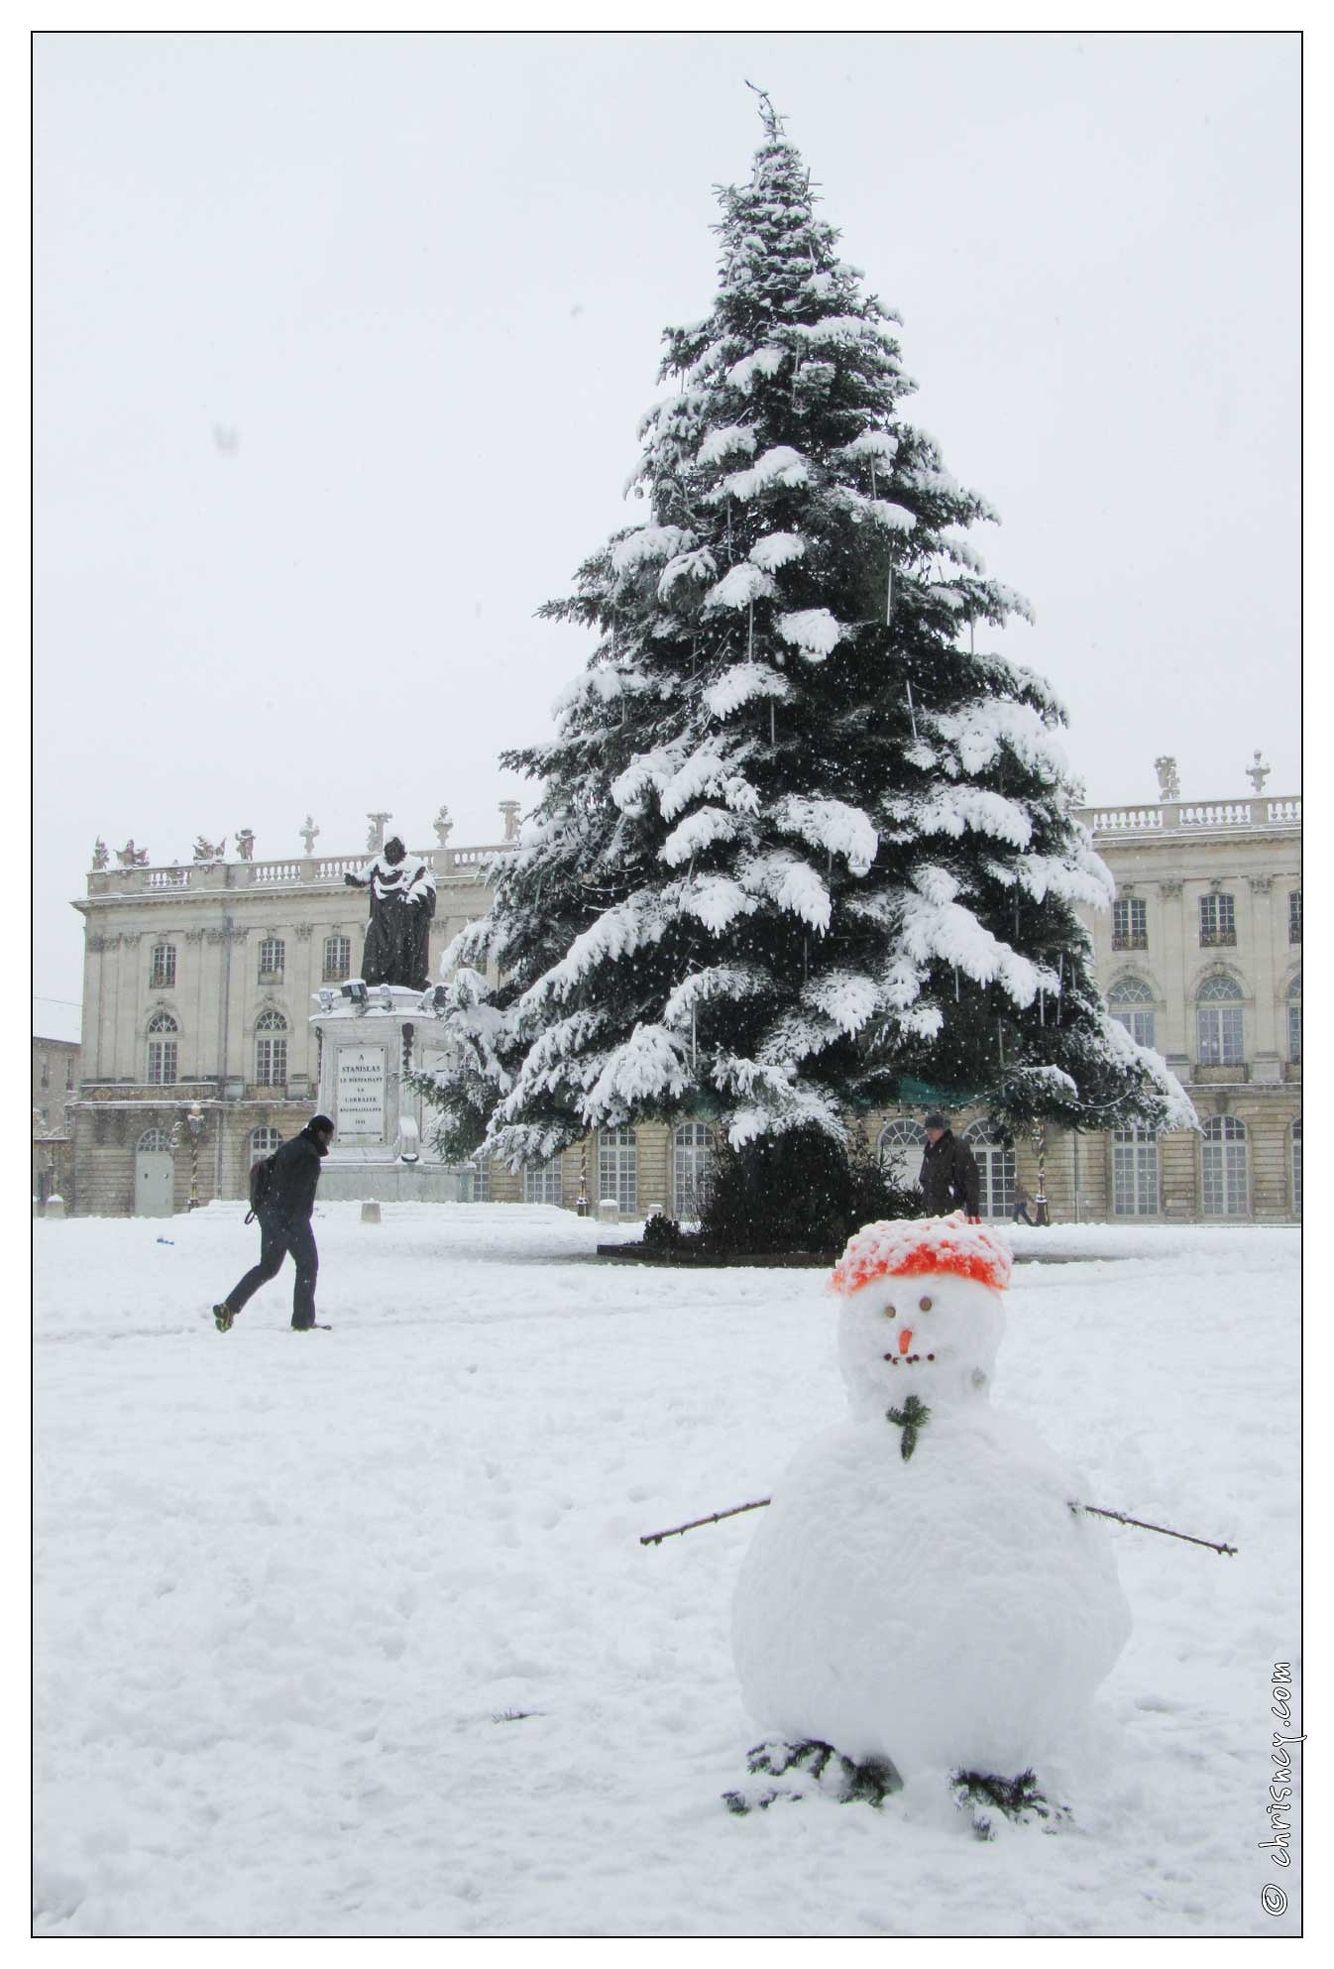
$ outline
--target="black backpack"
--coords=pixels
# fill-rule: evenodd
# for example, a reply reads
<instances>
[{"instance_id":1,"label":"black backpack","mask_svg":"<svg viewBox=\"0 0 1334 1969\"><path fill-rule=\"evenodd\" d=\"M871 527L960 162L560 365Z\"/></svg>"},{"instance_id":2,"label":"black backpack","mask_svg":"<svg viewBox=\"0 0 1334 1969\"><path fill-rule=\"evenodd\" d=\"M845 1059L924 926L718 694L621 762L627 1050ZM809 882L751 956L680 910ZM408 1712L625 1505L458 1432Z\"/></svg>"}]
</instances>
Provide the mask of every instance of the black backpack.
<instances>
[{"instance_id":1,"label":"black backpack","mask_svg":"<svg viewBox=\"0 0 1334 1969\"><path fill-rule=\"evenodd\" d=\"M273 1187L276 1152L259 1160L252 1165L249 1177L249 1201L250 1207L244 1220L247 1224L253 1221L269 1199Z\"/></svg>"}]
</instances>

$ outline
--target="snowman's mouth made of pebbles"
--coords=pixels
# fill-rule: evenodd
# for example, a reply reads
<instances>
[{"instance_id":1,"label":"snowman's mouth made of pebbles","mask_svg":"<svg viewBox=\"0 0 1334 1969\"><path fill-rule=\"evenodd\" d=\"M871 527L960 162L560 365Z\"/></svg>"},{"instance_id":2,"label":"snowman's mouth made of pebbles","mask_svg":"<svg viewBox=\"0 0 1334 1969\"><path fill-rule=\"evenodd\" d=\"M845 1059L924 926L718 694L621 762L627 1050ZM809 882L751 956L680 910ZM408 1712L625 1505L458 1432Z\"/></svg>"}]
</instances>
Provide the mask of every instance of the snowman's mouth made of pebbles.
<instances>
[{"instance_id":1,"label":"snowman's mouth made of pebbles","mask_svg":"<svg viewBox=\"0 0 1334 1969\"><path fill-rule=\"evenodd\" d=\"M902 1313L892 1305L883 1309L887 1320L899 1322L895 1347L882 1356L891 1366L913 1366L936 1360L935 1351L919 1351L912 1351L913 1342L920 1332L920 1317L931 1312L933 1301L929 1295L923 1295L918 1301L915 1309L904 1308Z\"/></svg>"}]
</instances>

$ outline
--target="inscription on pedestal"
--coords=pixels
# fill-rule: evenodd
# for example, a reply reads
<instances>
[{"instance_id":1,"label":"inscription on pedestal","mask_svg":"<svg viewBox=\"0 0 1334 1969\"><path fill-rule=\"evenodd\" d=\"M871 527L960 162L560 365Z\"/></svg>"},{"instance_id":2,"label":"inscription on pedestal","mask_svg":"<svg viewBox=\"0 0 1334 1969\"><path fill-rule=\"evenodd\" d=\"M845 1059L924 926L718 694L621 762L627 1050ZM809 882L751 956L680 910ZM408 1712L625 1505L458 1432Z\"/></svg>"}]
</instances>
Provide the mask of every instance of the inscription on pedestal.
<instances>
[{"instance_id":1,"label":"inscription on pedestal","mask_svg":"<svg viewBox=\"0 0 1334 1969\"><path fill-rule=\"evenodd\" d=\"M343 1046L338 1049L336 1080L336 1117L338 1138L380 1141L384 1139L385 1109L386 1058L383 1047Z\"/></svg>"}]
</instances>

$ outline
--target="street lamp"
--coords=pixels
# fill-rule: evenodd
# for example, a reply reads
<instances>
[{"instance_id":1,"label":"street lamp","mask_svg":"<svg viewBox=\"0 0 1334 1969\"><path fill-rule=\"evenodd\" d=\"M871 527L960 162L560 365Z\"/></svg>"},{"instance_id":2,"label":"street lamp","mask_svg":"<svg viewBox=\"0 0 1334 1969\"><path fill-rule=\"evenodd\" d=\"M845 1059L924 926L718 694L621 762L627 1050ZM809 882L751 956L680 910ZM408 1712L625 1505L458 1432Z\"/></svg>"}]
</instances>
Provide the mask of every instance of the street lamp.
<instances>
[{"instance_id":1,"label":"street lamp","mask_svg":"<svg viewBox=\"0 0 1334 1969\"><path fill-rule=\"evenodd\" d=\"M1035 1122L1032 1127L1032 1141L1037 1163L1037 1190L1034 1198L1035 1212L1034 1222L1036 1226L1050 1226L1050 1217L1045 1188L1045 1159L1046 1153L1045 1130L1042 1122Z\"/></svg>"},{"instance_id":2,"label":"street lamp","mask_svg":"<svg viewBox=\"0 0 1334 1969\"><path fill-rule=\"evenodd\" d=\"M190 1137L191 1157L191 1171L188 1210L193 1211L199 1207L198 1181L198 1157L199 1145L206 1126L205 1118L197 1098L192 1103L182 1119Z\"/></svg>"}]
</instances>

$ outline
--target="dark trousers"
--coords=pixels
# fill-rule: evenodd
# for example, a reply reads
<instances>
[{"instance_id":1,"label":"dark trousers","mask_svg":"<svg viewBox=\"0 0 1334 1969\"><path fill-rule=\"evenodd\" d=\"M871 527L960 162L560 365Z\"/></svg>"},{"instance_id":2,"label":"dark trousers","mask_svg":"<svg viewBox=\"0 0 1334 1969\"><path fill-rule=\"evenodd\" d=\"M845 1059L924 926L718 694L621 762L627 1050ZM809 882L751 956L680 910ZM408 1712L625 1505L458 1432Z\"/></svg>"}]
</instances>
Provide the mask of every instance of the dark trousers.
<instances>
[{"instance_id":1,"label":"dark trousers","mask_svg":"<svg viewBox=\"0 0 1334 1969\"><path fill-rule=\"evenodd\" d=\"M239 1312L259 1288L277 1275L287 1254L291 1254L296 1267L293 1301L292 1325L301 1329L315 1323L314 1293L318 1271L318 1255L310 1220L288 1224L260 1215L261 1247L259 1262L249 1270L227 1296L227 1303L234 1312Z\"/></svg>"},{"instance_id":2,"label":"dark trousers","mask_svg":"<svg viewBox=\"0 0 1334 1969\"><path fill-rule=\"evenodd\" d=\"M1027 1205L1020 1203L1016 1203L1012 1215L1012 1221L1016 1222L1021 1221L1033 1228L1034 1221L1028 1214Z\"/></svg>"}]
</instances>

